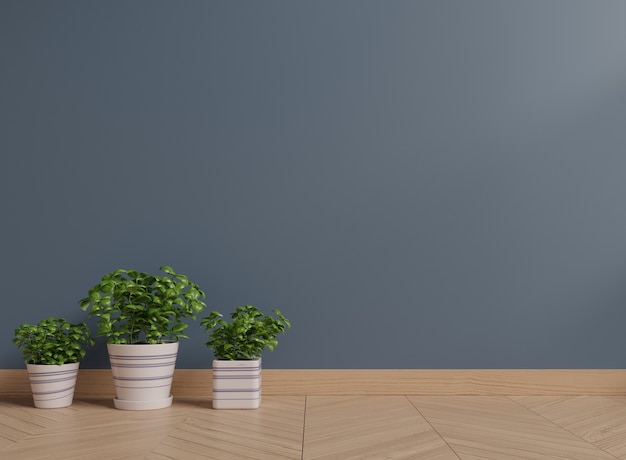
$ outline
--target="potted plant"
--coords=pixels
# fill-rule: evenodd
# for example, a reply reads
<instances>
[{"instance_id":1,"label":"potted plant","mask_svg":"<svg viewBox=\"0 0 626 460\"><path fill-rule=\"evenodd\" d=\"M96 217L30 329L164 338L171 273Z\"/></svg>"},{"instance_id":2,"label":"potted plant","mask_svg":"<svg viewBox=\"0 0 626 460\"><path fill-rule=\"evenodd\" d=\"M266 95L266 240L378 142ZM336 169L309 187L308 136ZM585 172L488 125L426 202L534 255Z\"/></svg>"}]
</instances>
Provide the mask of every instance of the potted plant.
<instances>
[{"instance_id":1,"label":"potted plant","mask_svg":"<svg viewBox=\"0 0 626 460\"><path fill-rule=\"evenodd\" d=\"M206 296L196 283L190 281L187 276L177 273L169 266L161 266L164 275L150 274L133 270L119 269L104 276L101 281L90 289L87 297L78 302L83 310L89 309L89 316L98 318L97 335L107 337L107 346L116 392L115 407L119 409L134 410L158 409L170 406L173 399L170 392L180 339L188 337L183 333L188 326L183 320L195 317L207 306L202 300Z\"/></svg>"},{"instance_id":2,"label":"potted plant","mask_svg":"<svg viewBox=\"0 0 626 460\"><path fill-rule=\"evenodd\" d=\"M21 349L27 369L35 407L42 408L54 408L67 407L72 404L80 360L85 356L87 348L95 344L88 326L83 322L74 325L65 319L51 318L42 320L35 325L27 324L22 324L15 331L12 342Z\"/></svg>"},{"instance_id":3,"label":"potted plant","mask_svg":"<svg viewBox=\"0 0 626 460\"><path fill-rule=\"evenodd\" d=\"M266 315L253 305L238 306L231 316L231 322L226 321L221 313L214 311L200 322L210 336L206 346L213 351L214 356L212 377L213 381L213 409L257 409L261 404L261 355L265 348L273 351L278 344L277 335L285 332L285 329L291 327L290 321L277 310L272 310L276 317Z\"/></svg>"}]
</instances>

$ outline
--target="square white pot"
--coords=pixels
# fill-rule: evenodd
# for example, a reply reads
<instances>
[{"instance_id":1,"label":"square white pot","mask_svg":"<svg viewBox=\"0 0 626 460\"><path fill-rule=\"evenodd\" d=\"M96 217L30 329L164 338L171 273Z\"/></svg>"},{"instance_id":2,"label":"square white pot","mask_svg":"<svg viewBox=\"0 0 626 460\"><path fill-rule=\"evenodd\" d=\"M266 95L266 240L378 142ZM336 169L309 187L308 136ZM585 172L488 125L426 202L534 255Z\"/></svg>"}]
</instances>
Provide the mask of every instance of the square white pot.
<instances>
[{"instance_id":1,"label":"square white pot","mask_svg":"<svg viewBox=\"0 0 626 460\"><path fill-rule=\"evenodd\" d=\"M256 409L260 407L261 399L261 358L254 360L213 360L213 409Z\"/></svg>"}]
</instances>

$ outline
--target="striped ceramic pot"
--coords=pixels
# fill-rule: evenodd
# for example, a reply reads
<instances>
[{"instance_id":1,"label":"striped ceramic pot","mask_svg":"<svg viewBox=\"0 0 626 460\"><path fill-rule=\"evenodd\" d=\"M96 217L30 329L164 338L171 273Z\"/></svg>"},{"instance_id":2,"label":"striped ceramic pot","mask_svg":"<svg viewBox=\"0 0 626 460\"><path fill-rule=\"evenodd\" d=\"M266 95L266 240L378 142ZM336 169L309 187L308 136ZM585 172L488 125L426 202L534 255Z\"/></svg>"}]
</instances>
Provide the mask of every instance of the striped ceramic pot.
<instances>
[{"instance_id":1,"label":"striped ceramic pot","mask_svg":"<svg viewBox=\"0 0 626 460\"><path fill-rule=\"evenodd\" d=\"M259 407L261 402L261 358L254 360L213 360L213 367L212 375L213 383L213 409L255 409Z\"/></svg>"},{"instance_id":2,"label":"striped ceramic pot","mask_svg":"<svg viewBox=\"0 0 626 460\"><path fill-rule=\"evenodd\" d=\"M149 410L169 407L172 403L171 387L179 343L173 342L160 344L107 344L116 395L114 402L116 409L131 410Z\"/></svg>"},{"instance_id":3,"label":"striped ceramic pot","mask_svg":"<svg viewBox=\"0 0 626 460\"><path fill-rule=\"evenodd\" d=\"M58 408L67 407L72 404L79 366L79 362L60 365L49 365L27 364L27 369L35 407L40 408Z\"/></svg>"}]
</instances>

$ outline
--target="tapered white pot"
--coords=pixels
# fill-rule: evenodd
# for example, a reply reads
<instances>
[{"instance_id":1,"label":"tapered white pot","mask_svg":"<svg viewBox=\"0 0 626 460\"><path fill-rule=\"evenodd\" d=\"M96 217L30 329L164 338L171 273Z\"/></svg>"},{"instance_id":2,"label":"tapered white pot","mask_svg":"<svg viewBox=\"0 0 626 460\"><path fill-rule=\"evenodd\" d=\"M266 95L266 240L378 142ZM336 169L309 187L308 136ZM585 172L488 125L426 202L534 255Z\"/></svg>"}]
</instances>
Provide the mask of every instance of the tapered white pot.
<instances>
[{"instance_id":1,"label":"tapered white pot","mask_svg":"<svg viewBox=\"0 0 626 460\"><path fill-rule=\"evenodd\" d=\"M151 410L169 407L172 403L171 389L179 342L158 344L107 344L116 395L114 399L114 404L117 409L128 410Z\"/></svg>"},{"instance_id":2,"label":"tapered white pot","mask_svg":"<svg viewBox=\"0 0 626 460\"><path fill-rule=\"evenodd\" d=\"M213 409L256 409L260 407L261 399L261 359L254 360L214 360L212 373L213 381Z\"/></svg>"},{"instance_id":3,"label":"tapered white pot","mask_svg":"<svg viewBox=\"0 0 626 460\"><path fill-rule=\"evenodd\" d=\"M27 369L35 407L40 408L58 408L67 407L72 404L79 366L79 362L60 365L49 365L27 364Z\"/></svg>"}]
</instances>

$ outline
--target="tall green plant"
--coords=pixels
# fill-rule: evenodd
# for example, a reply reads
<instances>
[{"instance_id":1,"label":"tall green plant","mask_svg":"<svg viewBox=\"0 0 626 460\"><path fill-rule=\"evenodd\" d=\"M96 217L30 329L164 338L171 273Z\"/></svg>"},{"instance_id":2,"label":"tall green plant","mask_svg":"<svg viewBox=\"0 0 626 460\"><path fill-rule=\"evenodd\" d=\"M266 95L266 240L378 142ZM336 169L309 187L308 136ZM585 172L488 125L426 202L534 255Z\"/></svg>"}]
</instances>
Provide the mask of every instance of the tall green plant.
<instances>
[{"instance_id":1,"label":"tall green plant","mask_svg":"<svg viewBox=\"0 0 626 460\"><path fill-rule=\"evenodd\" d=\"M212 312L200 322L210 336L206 346L213 351L214 355L217 359L235 360L254 359L261 357L263 351L266 347L272 352L278 343L276 338L279 333L284 333L286 328L292 327L289 321L278 309L271 310L277 318L264 314L255 307L250 305L238 306L231 316L231 322L224 320L222 314L216 311Z\"/></svg>"},{"instance_id":2,"label":"tall green plant","mask_svg":"<svg viewBox=\"0 0 626 460\"><path fill-rule=\"evenodd\" d=\"M86 323L71 324L65 319L59 319L51 317L40 321L38 324L32 325L26 323L19 326L15 331L12 342L21 350L26 364L60 365L79 362L86 354L86 350L89 346L93 346L95 342L92 337L91 332Z\"/></svg>"},{"instance_id":3,"label":"tall green plant","mask_svg":"<svg viewBox=\"0 0 626 460\"><path fill-rule=\"evenodd\" d=\"M205 298L205 294L196 283L190 281L187 276L177 273L169 266L159 267L166 275L156 275L134 270L119 269L104 276L101 281L90 289L87 297L79 301L80 307L85 311L90 308L89 317L98 317L97 335L107 337L108 343L121 344L150 343L154 344L187 338L184 332L188 326L183 320L187 318L196 319L196 315L202 312L206 305L201 299Z\"/></svg>"}]
</instances>

